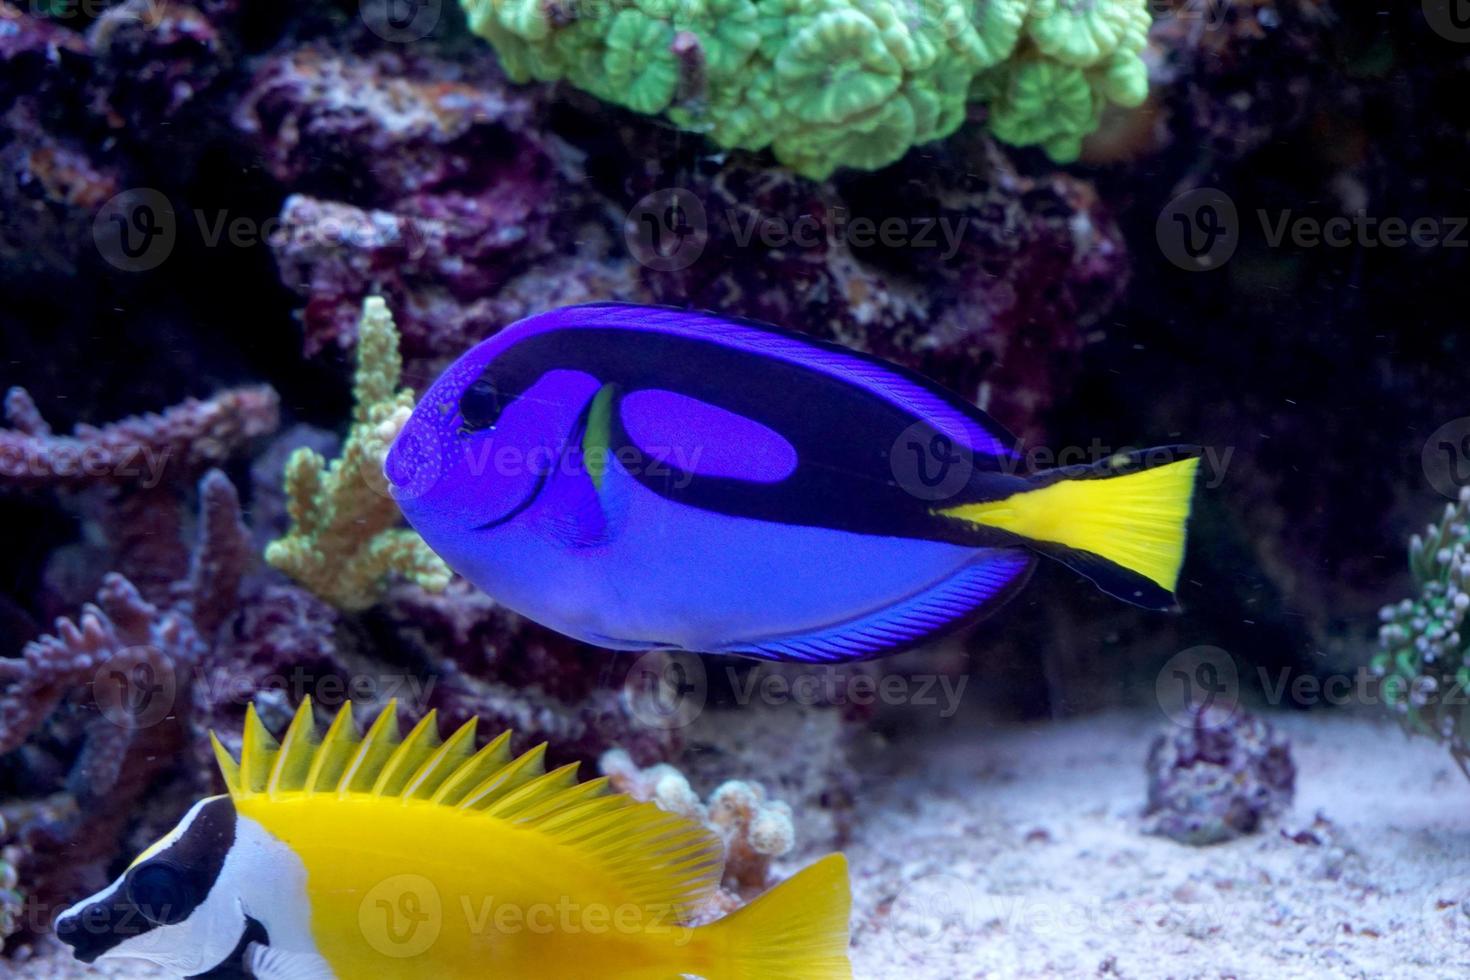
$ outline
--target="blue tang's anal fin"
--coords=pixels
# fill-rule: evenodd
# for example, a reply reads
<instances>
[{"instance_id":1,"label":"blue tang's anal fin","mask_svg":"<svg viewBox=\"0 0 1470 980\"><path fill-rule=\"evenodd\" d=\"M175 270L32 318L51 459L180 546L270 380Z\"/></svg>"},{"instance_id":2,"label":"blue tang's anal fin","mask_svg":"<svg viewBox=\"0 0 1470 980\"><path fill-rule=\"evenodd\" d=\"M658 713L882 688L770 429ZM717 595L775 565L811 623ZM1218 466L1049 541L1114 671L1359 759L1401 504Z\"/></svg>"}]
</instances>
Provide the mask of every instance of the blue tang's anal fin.
<instances>
[{"instance_id":1,"label":"blue tang's anal fin","mask_svg":"<svg viewBox=\"0 0 1470 980\"><path fill-rule=\"evenodd\" d=\"M1037 562L1036 556L1025 549L978 550L973 561L929 589L875 613L806 634L793 634L723 647L712 652L735 654L759 659L827 663L861 660L892 654L920 644L967 621L976 621L1000 607L1026 583Z\"/></svg>"}]
</instances>

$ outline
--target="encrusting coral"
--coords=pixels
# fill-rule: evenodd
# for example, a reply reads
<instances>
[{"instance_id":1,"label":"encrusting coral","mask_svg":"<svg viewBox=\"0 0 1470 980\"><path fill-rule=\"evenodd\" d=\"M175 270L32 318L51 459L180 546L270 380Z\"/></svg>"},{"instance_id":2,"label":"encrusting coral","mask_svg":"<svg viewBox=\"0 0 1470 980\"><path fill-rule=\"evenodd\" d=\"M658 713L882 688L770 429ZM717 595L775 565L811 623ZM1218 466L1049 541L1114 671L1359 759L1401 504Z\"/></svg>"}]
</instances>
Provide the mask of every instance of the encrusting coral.
<instances>
[{"instance_id":1,"label":"encrusting coral","mask_svg":"<svg viewBox=\"0 0 1470 980\"><path fill-rule=\"evenodd\" d=\"M1196 846L1219 843L1259 831L1267 821L1281 816L1289 807L1294 796L1296 769L1287 739L1263 720L1247 714L1243 709L1215 705L1195 707L1186 724L1171 726L1154 740L1147 760L1148 801L1144 816L1144 831Z\"/></svg>"},{"instance_id":2,"label":"encrusting coral","mask_svg":"<svg viewBox=\"0 0 1470 980\"><path fill-rule=\"evenodd\" d=\"M970 100L988 103L990 128L1000 139L1019 145L1039 145L1061 163L1078 157L1082 138L1096 129L1106 105L1139 106L1147 96L1147 71L1141 56L1151 19L1145 0L703 0L687 3L653 0L566 6L527 0L461 0L473 30L491 42L512 80L568 80L581 89L640 113L664 115L681 128L705 134L722 147L758 150L770 146L780 160L808 177L823 179L840 165L874 170L899 159L910 147L948 136L965 121Z\"/></svg>"},{"instance_id":3,"label":"encrusting coral","mask_svg":"<svg viewBox=\"0 0 1470 980\"><path fill-rule=\"evenodd\" d=\"M1407 732L1432 737L1446 744L1459 767L1470 777L1470 641L1463 622L1470 607L1470 487L1461 489L1457 502L1447 505L1441 520L1410 539L1409 566L1418 590L1417 596L1382 607L1378 650L1371 667L1380 679L1381 697Z\"/></svg>"},{"instance_id":4,"label":"encrusting coral","mask_svg":"<svg viewBox=\"0 0 1470 980\"><path fill-rule=\"evenodd\" d=\"M353 421L340 456L329 464L311 448L297 449L288 459L285 475L291 530L266 548L266 560L320 596L347 610L365 609L377 602L390 575L397 574L436 592L447 586L452 573L414 531L401 527L402 515L387 490L381 467L389 447L413 410L414 391L398 388L402 366L397 330L385 302L379 297L366 298L358 328Z\"/></svg>"}]
</instances>

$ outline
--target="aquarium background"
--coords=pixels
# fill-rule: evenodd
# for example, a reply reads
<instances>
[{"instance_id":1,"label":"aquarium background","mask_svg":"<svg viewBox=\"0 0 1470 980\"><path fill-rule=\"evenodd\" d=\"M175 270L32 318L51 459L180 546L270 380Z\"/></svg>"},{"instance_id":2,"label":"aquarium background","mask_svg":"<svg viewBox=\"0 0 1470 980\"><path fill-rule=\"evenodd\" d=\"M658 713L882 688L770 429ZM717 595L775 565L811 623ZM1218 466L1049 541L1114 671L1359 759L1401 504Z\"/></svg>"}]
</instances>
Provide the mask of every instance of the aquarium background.
<instances>
[{"instance_id":1,"label":"aquarium background","mask_svg":"<svg viewBox=\"0 0 1470 980\"><path fill-rule=\"evenodd\" d=\"M101 886L215 783L205 732L238 733L248 703L278 728L301 698L399 702L408 720L437 708L447 728L474 714L587 769L673 764L702 798L734 779L791 808L794 843L731 872L734 903L826 851L845 848L854 867L854 967L858 976L979 976L1452 975L1470 960L1470 789L1462 769L1458 563L1465 525L1447 510L1470 478L1462 293L1470 264L1466 87L1470 35L1458 3L1349 4L1287 0L1157 0L1145 50L1150 92L1138 108L1110 107L1074 162L999 140L980 100L957 131L876 170L842 167L821 181L558 82L514 84L454 3L0 3L0 385L10 391L0 449L0 779L7 970L26 976L72 970L47 934L56 910ZM973 399L1015 434L1036 467L1098 460L1124 448L1191 442L1207 450L1177 614L1124 607L1060 566L1044 566L1023 595L977 629L887 660L828 669L618 655L583 646L515 617L459 579L440 595L396 572L362 603L333 604L263 560L288 527L287 456L303 445L333 459L350 436L359 316L367 296L382 296L400 338L403 386L422 391L458 353L511 321L566 303L612 299L715 310L793 327L901 362ZM96 675L114 664L169 672L170 711L144 728L114 725ZM1442 520L1417 566L1408 563L1409 537ZM670 716L663 685L699 671Z\"/></svg>"}]
</instances>

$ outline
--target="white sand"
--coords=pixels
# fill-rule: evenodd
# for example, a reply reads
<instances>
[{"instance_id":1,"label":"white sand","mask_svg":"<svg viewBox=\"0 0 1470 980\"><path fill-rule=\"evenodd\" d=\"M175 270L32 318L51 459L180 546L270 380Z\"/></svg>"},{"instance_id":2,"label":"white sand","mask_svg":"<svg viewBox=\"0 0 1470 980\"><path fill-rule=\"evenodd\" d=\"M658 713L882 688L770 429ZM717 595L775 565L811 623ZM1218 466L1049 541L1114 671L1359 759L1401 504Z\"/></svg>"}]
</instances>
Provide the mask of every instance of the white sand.
<instances>
[{"instance_id":1,"label":"white sand","mask_svg":"<svg viewBox=\"0 0 1470 980\"><path fill-rule=\"evenodd\" d=\"M1438 746L1406 739L1390 725L1336 715L1272 717L1292 738L1298 770L1297 804L1280 829L1212 848L1194 848L1136 833L1137 813L1146 791L1142 763L1157 718L1116 717L1084 720L932 746L911 774L878 786L872 819L861 825L854 848L856 908L854 961L860 977L1124 977L1128 978L1463 977L1470 966L1470 785ZM1297 843L1286 834L1311 832L1321 843Z\"/></svg>"},{"instance_id":2,"label":"white sand","mask_svg":"<svg viewBox=\"0 0 1470 980\"><path fill-rule=\"evenodd\" d=\"M1406 740L1389 724L1337 715L1273 717L1292 736L1299 772L1297 805L1280 829L1204 850L1138 834L1136 816L1144 794L1142 762L1158 717L1112 716L1023 729L979 731L862 756L866 791L849 855L854 872L854 962L858 978L1098 977L1148 978L1427 977L1465 976L1470 968L1470 786L1436 745ZM155 972L87 971L48 955L0 974L31 977L153 977Z\"/></svg>"}]
</instances>

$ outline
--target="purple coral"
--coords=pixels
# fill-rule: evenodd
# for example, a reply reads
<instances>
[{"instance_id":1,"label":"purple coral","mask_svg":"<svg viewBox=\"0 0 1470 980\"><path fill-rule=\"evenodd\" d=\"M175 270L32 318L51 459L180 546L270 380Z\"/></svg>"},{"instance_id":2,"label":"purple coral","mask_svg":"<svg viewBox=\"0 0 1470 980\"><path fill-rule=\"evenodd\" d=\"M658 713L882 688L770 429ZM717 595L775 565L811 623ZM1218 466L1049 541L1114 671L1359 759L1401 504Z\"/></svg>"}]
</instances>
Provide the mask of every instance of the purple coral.
<instances>
[{"instance_id":1,"label":"purple coral","mask_svg":"<svg viewBox=\"0 0 1470 980\"><path fill-rule=\"evenodd\" d=\"M190 671L204 647L187 616L150 605L124 577L109 574L94 606L87 607L76 621L58 620L55 634L30 643L19 660L0 660L0 753L12 750L39 731L63 703L78 698L71 722L83 732L81 746L66 782L71 802L64 806L9 806L18 867L26 902L35 910L24 917L28 928L47 921L47 911L77 892L101 885L122 836L154 785L173 771L186 737L176 706L187 694Z\"/></svg>"},{"instance_id":2,"label":"purple coral","mask_svg":"<svg viewBox=\"0 0 1470 980\"><path fill-rule=\"evenodd\" d=\"M76 619L58 619L53 634L28 644L18 659L0 659L0 755L24 747L33 780L39 798L15 801L0 812L8 821L24 892L37 914L25 916L27 929L46 922L46 910L102 883L109 865L123 847L122 837L139 819L148 822L147 834L162 829L190 799L208 788L211 769L206 733L212 725L237 727L245 703L220 676L259 679L263 668L279 674L285 662L307 662L307 654L329 644L331 628L310 630L310 616L295 605L296 590L284 601L271 587L241 587L254 556L234 488L224 474L212 470L199 483L201 516L187 574L165 591L167 603L151 603L125 576L108 573L96 598ZM180 767L179 759L193 758L196 764Z\"/></svg>"},{"instance_id":3,"label":"purple coral","mask_svg":"<svg viewBox=\"0 0 1470 980\"><path fill-rule=\"evenodd\" d=\"M78 425L70 436L53 435L29 394L22 388L11 388L6 397L6 414L13 428L0 430L0 489L83 488L108 484L148 490L167 482L180 482L222 462L249 440L273 432L279 423L279 398L268 385L227 390L205 400L191 399L161 412L131 417L104 426Z\"/></svg>"},{"instance_id":4,"label":"purple coral","mask_svg":"<svg viewBox=\"0 0 1470 980\"><path fill-rule=\"evenodd\" d=\"M18 660L0 660L0 753L12 751L35 732L62 700L78 689L90 686L118 663L142 664L160 680L175 673L173 664L188 665L198 658L202 646L189 618L172 611L163 612L147 602L127 579L113 573L106 577L96 603L85 608L77 620L58 619L55 633L28 644Z\"/></svg>"},{"instance_id":5,"label":"purple coral","mask_svg":"<svg viewBox=\"0 0 1470 980\"><path fill-rule=\"evenodd\" d=\"M501 80L430 56L324 54L309 47L279 55L264 64L235 117L279 179L291 187L272 246L285 281L303 295L306 352L352 343L359 299L370 290L380 290L397 312L407 360L428 372L518 317L570 302L615 298L709 308L791 326L901 361L969 394L1028 437L1040 436L1039 414L1068 381L1087 326L1107 315L1128 281L1127 253L1113 219L1088 183L1059 173L1025 176L990 141L978 141L961 168L940 176L907 162L896 175L818 184L736 153L716 162L690 160L688 148L644 124L557 116L530 96L508 94ZM639 250L645 212L676 189L701 210L688 262L663 263ZM890 215L902 215L904 242L893 248L854 228L886 226ZM822 232L810 243L788 240L793 231L814 223ZM768 241L767 227L783 231L788 239ZM370 173L355 165L362 158L376 161ZM649 161L629 174L629 158Z\"/></svg>"},{"instance_id":6,"label":"purple coral","mask_svg":"<svg viewBox=\"0 0 1470 980\"><path fill-rule=\"evenodd\" d=\"M511 278L553 251L550 230L554 219L564 223L572 196L556 178L554 160L528 126L532 105L526 96L511 93L492 77L440 60L382 52L363 59L304 47L265 60L233 117L238 127L257 144L271 174L298 191L286 200L272 245L285 280L306 292L305 343L307 353L353 343L362 300L370 291L383 295L394 310L408 359L443 353L443 335L479 339L501 325L490 297ZM325 195L347 187L347 200Z\"/></svg>"},{"instance_id":7,"label":"purple coral","mask_svg":"<svg viewBox=\"0 0 1470 980\"><path fill-rule=\"evenodd\" d=\"M1090 184L1058 172L1026 177L989 140L980 140L964 174L948 174L907 162L882 175L817 184L733 154L717 168L696 168L691 174L653 173L618 202L639 218L660 187L678 183L703 215L686 230L692 258L669 269L655 260L642 268L643 283L657 302L713 309L792 327L909 365L971 397L1026 439L1041 437L1040 415L1072 376L1087 327L1116 305L1129 279L1129 258L1119 230Z\"/></svg>"},{"instance_id":8,"label":"purple coral","mask_svg":"<svg viewBox=\"0 0 1470 980\"><path fill-rule=\"evenodd\" d=\"M1188 727L1171 727L1156 738L1148 755L1148 802L1144 815L1146 832L1196 846L1218 843L1259 831L1264 823L1283 814L1293 800L1296 770L1286 737L1275 732L1268 723L1239 709L1229 710L1214 706L1195 708Z\"/></svg>"}]
</instances>

